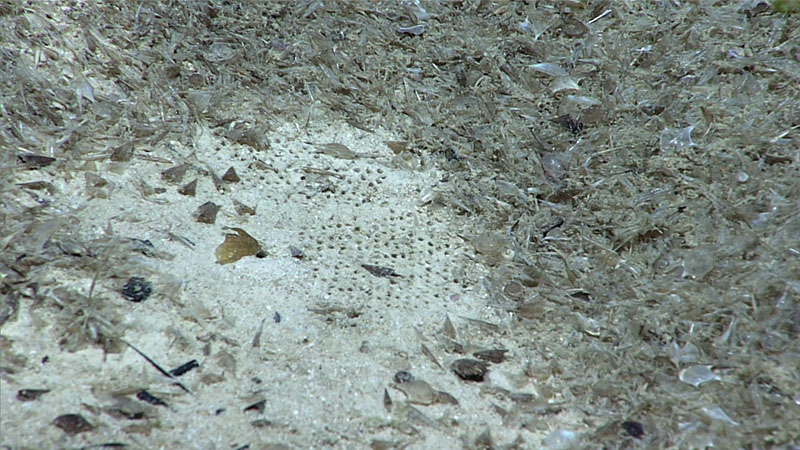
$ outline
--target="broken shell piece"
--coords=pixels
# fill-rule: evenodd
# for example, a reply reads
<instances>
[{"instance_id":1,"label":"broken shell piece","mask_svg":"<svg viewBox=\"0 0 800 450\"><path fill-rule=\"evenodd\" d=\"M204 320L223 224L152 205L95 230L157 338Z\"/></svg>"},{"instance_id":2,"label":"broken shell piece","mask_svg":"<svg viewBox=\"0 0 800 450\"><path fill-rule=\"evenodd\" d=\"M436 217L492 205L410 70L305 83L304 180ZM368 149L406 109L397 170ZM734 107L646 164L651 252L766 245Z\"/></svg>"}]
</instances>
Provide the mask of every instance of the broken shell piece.
<instances>
[{"instance_id":1,"label":"broken shell piece","mask_svg":"<svg viewBox=\"0 0 800 450\"><path fill-rule=\"evenodd\" d=\"M56 161L55 158L29 153L18 153L17 156L18 160L23 164L23 167L31 169L38 169L49 165Z\"/></svg>"},{"instance_id":2,"label":"broken shell piece","mask_svg":"<svg viewBox=\"0 0 800 450\"><path fill-rule=\"evenodd\" d=\"M178 193L182 195L194 197L196 193L197 179L194 179L194 180L190 182L178 189Z\"/></svg>"},{"instance_id":3,"label":"broken shell piece","mask_svg":"<svg viewBox=\"0 0 800 450\"><path fill-rule=\"evenodd\" d=\"M419 197L418 206L423 206L427 204L431 203L435 201L439 198L439 194L431 188L426 188Z\"/></svg>"},{"instance_id":4,"label":"broken shell piece","mask_svg":"<svg viewBox=\"0 0 800 450\"><path fill-rule=\"evenodd\" d=\"M291 245L290 244L289 249L291 257L299 259L301 259L305 257L303 250L295 246Z\"/></svg>"},{"instance_id":5,"label":"broken shell piece","mask_svg":"<svg viewBox=\"0 0 800 450\"><path fill-rule=\"evenodd\" d=\"M385 408L387 412L391 412L392 408L392 400L389 394L387 389L384 389L383 403Z\"/></svg>"},{"instance_id":6,"label":"broken shell piece","mask_svg":"<svg viewBox=\"0 0 800 450\"><path fill-rule=\"evenodd\" d=\"M589 336L596 338L600 336L601 332L601 328L599 323L597 320L580 315L578 315L578 320L582 331Z\"/></svg>"},{"instance_id":7,"label":"broken shell piece","mask_svg":"<svg viewBox=\"0 0 800 450\"><path fill-rule=\"evenodd\" d=\"M437 403L444 404L459 405L458 401L455 397L448 393L443 391L436 391L436 397L435 402Z\"/></svg>"},{"instance_id":8,"label":"broken shell piece","mask_svg":"<svg viewBox=\"0 0 800 450\"><path fill-rule=\"evenodd\" d=\"M215 224L216 216L219 211L221 207L209 201L199 206L195 214L195 218L197 222L209 224Z\"/></svg>"},{"instance_id":9,"label":"broken shell piece","mask_svg":"<svg viewBox=\"0 0 800 450\"><path fill-rule=\"evenodd\" d=\"M502 258L508 249L508 241L502 234L489 232L485 232L472 240L472 243L476 251L491 260L496 260Z\"/></svg>"},{"instance_id":10,"label":"broken shell piece","mask_svg":"<svg viewBox=\"0 0 800 450\"><path fill-rule=\"evenodd\" d=\"M564 128L570 131L575 134L579 133L583 129L583 125L579 119L574 118L567 114L548 120L560 125Z\"/></svg>"},{"instance_id":11,"label":"broken shell piece","mask_svg":"<svg viewBox=\"0 0 800 450\"><path fill-rule=\"evenodd\" d=\"M523 299L525 294L523 284L519 281L515 280L511 280L503 286L503 293L508 297L513 300L519 301Z\"/></svg>"},{"instance_id":12,"label":"broken shell piece","mask_svg":"<svg viewBox=\"0 0 800 450\"><path fill-rule=\"evenodd\" d=\"M258 255L262 251L258 241L241 228L230 228L237 234L226 234L224 242L218 246L215 252L217 264L226 264L235 262L246 256Z\"/></svg>"},{"instance_id":13,"label":"broken shell piece","mask_svg":"<svg viewBox=\"0 0 800 450\"><path fill-rule=\"evenodd\" d=\"M162 179L168 182L180 182L191 165L184 163L162 171L161 174Z\"/></svg>"},{"instance_id":14,"label":"broken shell piece","mask_svg":"<svg viewBox=\"0 0 800 450\"><path fill-rule=\"evenodd\" d=\"M397 32L401 34L405 34L414 36L418 36L424 33L425 29L424 23L412 26L407 27L397 26Z\"/></svg>"},{"instance_id":15,"label":"broken shell piece","mask_svg":"<svg viewBox=\"0 0 800 450\"><path fill-rule=\"evenodd\" d=\"M137 401L126 395L112 395L114 403L106 407L102 407L101 410L114 417L120 419L138 420L146 417L150 414L150 408L144 403L160 406L168 406L165 402L144 390L136 393L136 398L142 401Z\"/></svg>"},{"instance_id":16,"label":"broken shell piece","mask_svg":"<svg viewBox=\"0 0 800 450\"><path fill-rule=\"evenodd\" d=\"M530 67L539 72L548 75L552 77L565 77L569 74L565 69L558 65L553 63L538 63L536 64L532 64Z\"/></svg>"},{"instance_id":17,"label":"broken shell piece","mask_svg":"<svg viewBox=\"0 0 800 450\"><path fill-rule=\"evenodd\" d=\"M714 251L714 247L709 245L701 245L687 252L683 260L683 271L682 278L688 277L699 280L705 277L714 267L715 262Z\"/></svg>"},{"instance_id":18,"label":"broken shell piece","mask_svg":"<svg viewBox=\"0 0 800 450\"><path fill-rule=\"evenodd\" d=\"M395 272L393 268L381 266L365 264L361 264L361 266L373 275L377 277L400 277L400 275Z\"/></svg>"},{"instance_id":19,"label":"broken shell piece","mask_svg":"<svg viewBox=\"0 0 800 450\"><path fill-rule=\"evenodd\" d=\"M458 359L452 363L451 368L456 375L463 380L482 382L488 371L486 363L478 360L464 358L466 359Z\"/></svg>"},{"instance_id":20,"label":"broken shell piece","mask_svg":"<svg viewBox=\"0 0 800 450\"><path fill-rule=\"evenodd\" d=\"M580 87L578 83L572 78L568 76L562 76L564 77L559 77L553 80L549 86L551 93L556 94L563 92L570 91L579 91Z\"/></svg>"},{"instance_id":21,"label":"broken shell piece","mask_svg":"<svg viewBox=\"0 0 800 450\"><path fill-rule=\"evenodd\" d=\"M110 155L111 161L120 162L125 162L131 160L134 152L134 144L129 142L121 145L113 149Z\"/></svg>"},{"instance_id":22,"label":"broken shell piece","mask_svg":"<svg viewBox=\"0 0 800 450\"><path fill-rule=\"evenodd\" d=\"M653 116L661 114L665 110L665 106L661 104L650 101L643 101L637 105L640 111L644 113L649 116Z\"/></svg>"},{"instance_id":23,"label":"broken shell piece","mask_svg":"<svg viewBox=\"0 0 800 450\"><path fill-rule=\"evenodd\" d=\"M234 209L239 216L252 215L256 214L255 208L250 207L234 199L233 201Z\"/></svg>"},{"instance_id":24,"label":"broken shell piece","mask_svg":"<svg viewBox=\"0 0 800 450\"><path fill-rule=\"evenodd\" d=\"M358 155L357 153L349 149L346 145L339 143L331 143L323 144L317 147L317 152L321 153L337 158L342 159L346 159L350 160L355 159Z\"/></svg>"},{"instance_id":25,"label":"broken shell piece","mask_svg":"<svg viewBox=\"0 0 800 450\"><path fill-rule=\"evenodd\" d=\"M526 301L526 302L519 304L516 309L516 313L522 318L528 320L538 320L542 319L545 315L546 311L544 305L539 301Z\"/></svg>"},{"instance_id":26,"label":"broken shell piece","mask_svg":"<svg viewBox=\"0 0 800 450\"><path fill-rule=\"evenodd\" d=\"M74 435L91 430L95 427L79 414L66 414L57 417L52 423L69 435Z\"/></svg>"},{"instance_id":27,"label":"broken shell piece","mask_svg":"<svg viewBox=\"0 0 800 450\"><path fill-rule=\"evenodd\" d=\"M266 406L266 402L265 398L255 402L247 406L242 410L245 412L254 411L259 413L263 413L265 410Z\"/></svg>"},{"instance_id":28,"label":"broken shell piece","mask_svg":"<svg viewBox=\"0 0 800 450\"><path fill-rule=\"evenodd\" d=\"M222 181L223 180L230 183L237 183L241 181L240 178L236 172L235 168L232 165L224 174L222 177Z\"/></svg>"},{"instance_id":29,"label":"broken shell piece","mask_svg":"<svg viewBox=\"0 0 800 450\"><path fill-rule=\"evenodd\" d=\"M430 384L422 380L413 380L402 383L399 383L394 386L405 394L409 403L424 405L429 405L435 403L438 397L437 393L430 385Z\"/></svg>"},{"instance_id":30,"label":"broken shell piece","mask_svg":"<svg viewBox=\"0 0 800 450\"><path fill-rule=\"evenodd\" d=\"M679 374L679 379L683 382L697 387L706 382L715 380L720 381L723 379L711 370L713 366L711 365L694 365L680 371Z\"/></svg>"},{"instance_id":31,"label":"broken shell piece","mask_svg":"<svg viewBox=\"0 0 800 450\"><path fill-rule=\"evenodd\" d=\"M692 140L691 134L696 125L690 125L680 129L666 127L661 133L659 141L660 149L665 152L675 150L681 150L685 148L697 146Z\"/></svg>"},{"instance_id":32,"label":"broken shell piece","mask_svg":"<svg viewBox=\"0 0 800 450\"><path fill-rule=\"evenodd\" d=\"M553 152L542 156L541 161L545 174L557 180L565 178L569 172L570 166L570 162L567 156L563 153Z\"/></svg>"},{"instance_id":33,"label":"broken shell piece","mask_svg":"<svg viewBox=\"0 0 800 450\"><path fill-rule=\"evenodd\" d=\"M593 105L582 110L580 122L584 124L594 124L599 123L603 121L606 113L606 110L600 105Z\"/></svg>"},{"instance_id":34,"label":"broken shell piece","mask_svg":"<svg viewBox=\"0 0 800 450\"><path fill-rule=\"evenodd\" d=\"M495 364L501 364L505 359L505 354L509 351L505 349L493 349L489 350L476 351L472 354L478 359L491 362Z\"/></svg>"},{"instance_id":35,"label":"broken shell piece","mask_svg":"<svg viewBox=\"0 0 800 450\"><path fill-rule=\"evenodd\" d=\"M588 33L589 29L584 23L576 19L572 18L565 18L561 26L561 31L568 37L581 37Z\"/></svg>"},{"instance_id":36,"label":"broken shell piece","mask_svg":"<svg viewBox=\"0 0 800 450\"><path fill-rule=\"evenodd\" d=\"M383 141L395 154L399 154L407 150L408 146L408 141Z\"/></svg>"},{"instance_id":37,"label":"broken shell piece","mask_svg":"<svg viewBox=\"0 0 800 450\"><path fill-rule=\"evenodd\" d=\"M442 333L447 337L453 340L457 339L456 330L450 319L448 315L446 315L442 330Z\"/></svg>"},{"instance_id":38,"label":"broken shell piece","mask_svg":"<svg viewBox=\"0 0 800 450\"><path fill-rule=\"evenodd\" d=\"M86 187L102 187L107 185L108 181L104 178L94 173L88 172L85 173L85 177Z\"/></svg>"},{"instance_id":39,"label":"broken shell piece","mask_svg":"<svg viewBox=\"0 0 800 450\"><path fill-rule=\"evenodd\" d=\"M16 396L17 400L25 402L32 401L36 400L43 395L51 391L48 389L22 389L18 391Z\"/></svg>"}]
</instances>

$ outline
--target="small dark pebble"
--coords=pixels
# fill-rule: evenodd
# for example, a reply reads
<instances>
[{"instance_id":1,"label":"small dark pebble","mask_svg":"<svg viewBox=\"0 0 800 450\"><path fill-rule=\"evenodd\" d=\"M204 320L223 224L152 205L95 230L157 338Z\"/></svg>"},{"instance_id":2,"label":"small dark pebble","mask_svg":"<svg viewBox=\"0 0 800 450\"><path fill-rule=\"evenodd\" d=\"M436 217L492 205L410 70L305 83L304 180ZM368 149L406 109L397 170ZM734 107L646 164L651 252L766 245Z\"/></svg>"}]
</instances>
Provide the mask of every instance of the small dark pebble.
<instances>
[{"instance_id":1,"label":"small dark pebble","mask_svg":"<svg viewBox=\"0 0 800 450\"><path fill-rule=\"evenodd\" d=\"M265 400L261 400L259 401L254 403L246 407L242 410L246 412L251 411L256 411L260 413L264 413L266 405L266 401Z\"/></svg>"},{"instance_id":2,"label":"small dark pebble","mask_svg":"<svg viewBox=\"0 0 800 450\"><path fill-rule=\"evenodd\" d=\"M458 377L467 381L475 381L479 382L483 381L485 376L488 371L487 364L481 361L472 359L458 359L452 363L451 368Z\"/></svg>"},{"instance_id":3,"label":"small dark pebble","mask_svg":"<svg viewBox=\"0 0 800 450\"><path fill-rule=\"evenodd\" d=\"M149 404L156 406L163 406L167 407L169 405L159 398L154 396L145 390L141 390L136 394L136 398Z\"/></svg>"},{"instance_id":4,"label":"small dark pebble","mask_svg":"<svg viewBox=\"0 0 800 450\"><path fill-rule=\"evenodd\" d=\"M131 301L136 302L140 302L145 300L152 294L152 288L151 284L142 278L138 277L131 277L125 284L121 292L122 295Z\"/></svg>"},{"instance_id":5,"label":"small dark pebble","mask_svg":"<svg viewBox=\"0 0 800 450\"><path fill-rule=\"evenodd\" d=\"M638 422L632 421L627 421L622 423L622 427L629 436L639 439L644 435L644 428L642 424Z\"/></svg>"},{"instance_id":6,"label":"small dark pebble","mask_svg":"<svg viewBox=\"0 0 800 450\"><path fill-rule=\"evenodd\" d=\"M494 349L492 350L486 350L474 352L473 354L476 358L496 364L502 363L505 358L505 354L509 351L502 349Z\"/></svg>"},{"instance_id":7,"label":"small dark pebble","mask_svg":"<svg viewBox=\"0 0 800 450\"><path fill-rule=\"evenodd\" d=\"M401 384L410 382L414 380L414 376L408 371L404 370L400 370L394 376L393 378L396 384Z\"/></svg>"},{"instance_id":8,"label":"small dark pebble","mask_svg":"<svg viewBox=\"0 0 800 450\"><path fill-rule=\"evenodd\" d=\"M79 433L91 430L93 427L88 421L78 414L65 414L67 415L62 415L54 419L53 424L57 427L61 429L66 433L70 435L75 435Z\"/></svg>"},{"instance_id":9,"label":"small dark pebble","mask_svg":"<svg viewBox=\"0 0 800 450\"><path fill-rule=\"evenodd\" d=\"M194 359L170 371L170 374L177 377L182 375L186 373L195 368L199 367L199 362L195 359Z\"/></svg>"},{"instance_id":10,"label":"small dark pebble","mask_svg":"<svg viewBox=\"0 0 800 450\"><path fill-rule=\"evenodd\" d=\"M51 391L50 390L44 389L22 389L17 392L17 399L21 401L32 401L36 400L43 395Z\"/></svg>"}]
</instances>

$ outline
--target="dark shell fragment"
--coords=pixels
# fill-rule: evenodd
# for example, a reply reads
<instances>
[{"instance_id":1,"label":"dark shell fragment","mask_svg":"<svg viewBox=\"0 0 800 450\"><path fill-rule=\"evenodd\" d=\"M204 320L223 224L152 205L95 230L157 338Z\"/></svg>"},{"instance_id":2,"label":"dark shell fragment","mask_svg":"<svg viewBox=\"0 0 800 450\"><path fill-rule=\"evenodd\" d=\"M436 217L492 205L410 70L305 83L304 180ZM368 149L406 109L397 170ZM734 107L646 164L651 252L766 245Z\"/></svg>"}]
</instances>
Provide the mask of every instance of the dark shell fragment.
<instances>
[{"instance_id":1,"label":"dark shell fragment","mask_svg":"<svg viewBox=\"0 0 800 450\"><path fill-rule=\"evenodd\" d=\"M199 362L195 359L193 359L188 362L174 369L170 370L170 374L176 377L180 376L194 369L195 368L199 367Z\"/></svg>"},{"instance_id":2,"label":"dark shell fragment","mask_svg":"<svg viewBox=\"0 0 800 450\"><path fill-rule=\"evenodd\" d=\"M210 201L199 206L195 214L195 218L197 222L209 224L215 224L217 214L221 207Z\"/></svg>"},{"instance_id":3,"label":"dark shell fragment","mask_svg":"<svg viewBox=\"0 0 800 450\"><path fill-rule=\"evenodd\" d=\"M487 364L479 360L463 358L465 359L458 359L452 363L451 368L458 377L467 381L474 381L479 382L483 381L485 376L488 371Z\"/></svg>"},{"instance_id":4,"label":"dark shell fragment","mask_svg":"<svg viewBox=\"0 0 800 450\"><path fill-rule=\"evenodd\" d=\"M151 394L145 390L141 390L136 394L136 398L142 401L155 406L163 406L167 407L169 405L161 399Z\"/></svg>"},{"instance_id":5,"label":"dark shell fragment","mask_svg":"<svg viewBox=\"0 0 800 450\"><path fill-rule=\"evenodd\" d=\"M490 350L477 351L473 353L476 358L496 364L502 363L505 358L505 354L509 351L504 349L494 349Z\"/></svg>"},{"instance_id":6,"label":"dark shell fragment","mask_svg":"<svg viewBox=\"0 0 800 450\"><path fill-rule=\"evenodd\" d=\"M66 433L70 435L75 435L85 431L89 431L94 428L89 422L80 415L76 414L65 414L54 419L53 424L57 427L61 429Z\"/></svg>"},{"instance_id":7,"label":"dark shell fragment","mask_svg":"<svg viewBox=\"0 0 800 450\"><path fill-rule=\"evenodd\" d=\"M361 266L373 275L377 277L400 277L400 275L396 273L393 268L381 266L365 264L361 264Z\"/></svg>"},{"instance_id":8,"label":"dark shell fragment","mask_svg":"<svg viewBox=\"0 0 800 450\"><path fill-rule=\"evenodd\" d=\"M43 395L51 391L48 389L22 389L17 392L16 398L21 401L32 401L36 400Z\"/></svg>"},{"instance_id":9,"label":"dark shell fragment","mask_svg":"<svg viewBox=\"0 0 800 450\"><path fill-rule=\"evenodd\" d=\"M227 171L223 174L222 179L223 180L230 183L237 183L241 181L241 180L236 171L234 167L231 166L231 167L227 169Z\"/></svg>"},{"instance_id":10,"label":"dark shell fragment","mask_svg":"<svg viewBox=\"0 0 800 450\"><path fill-rule=\"evenodd\" d=\"M196 189L198 180L195 179L178 189L178 193L182 195L194 197L196 194Z\"/></svg>"},{"instance_id":11,"label":"dark shell fragment","mask_svg":"<svg viewBox=\"0 0 800 450\"><path fill-rule=\"evenodd\" d=\"M255 411L259 413L263 413L265 411L266 405L266 400L261 400L247 406L242 410L246 412L251 411Z\"/></svg>"}]
</instances>

